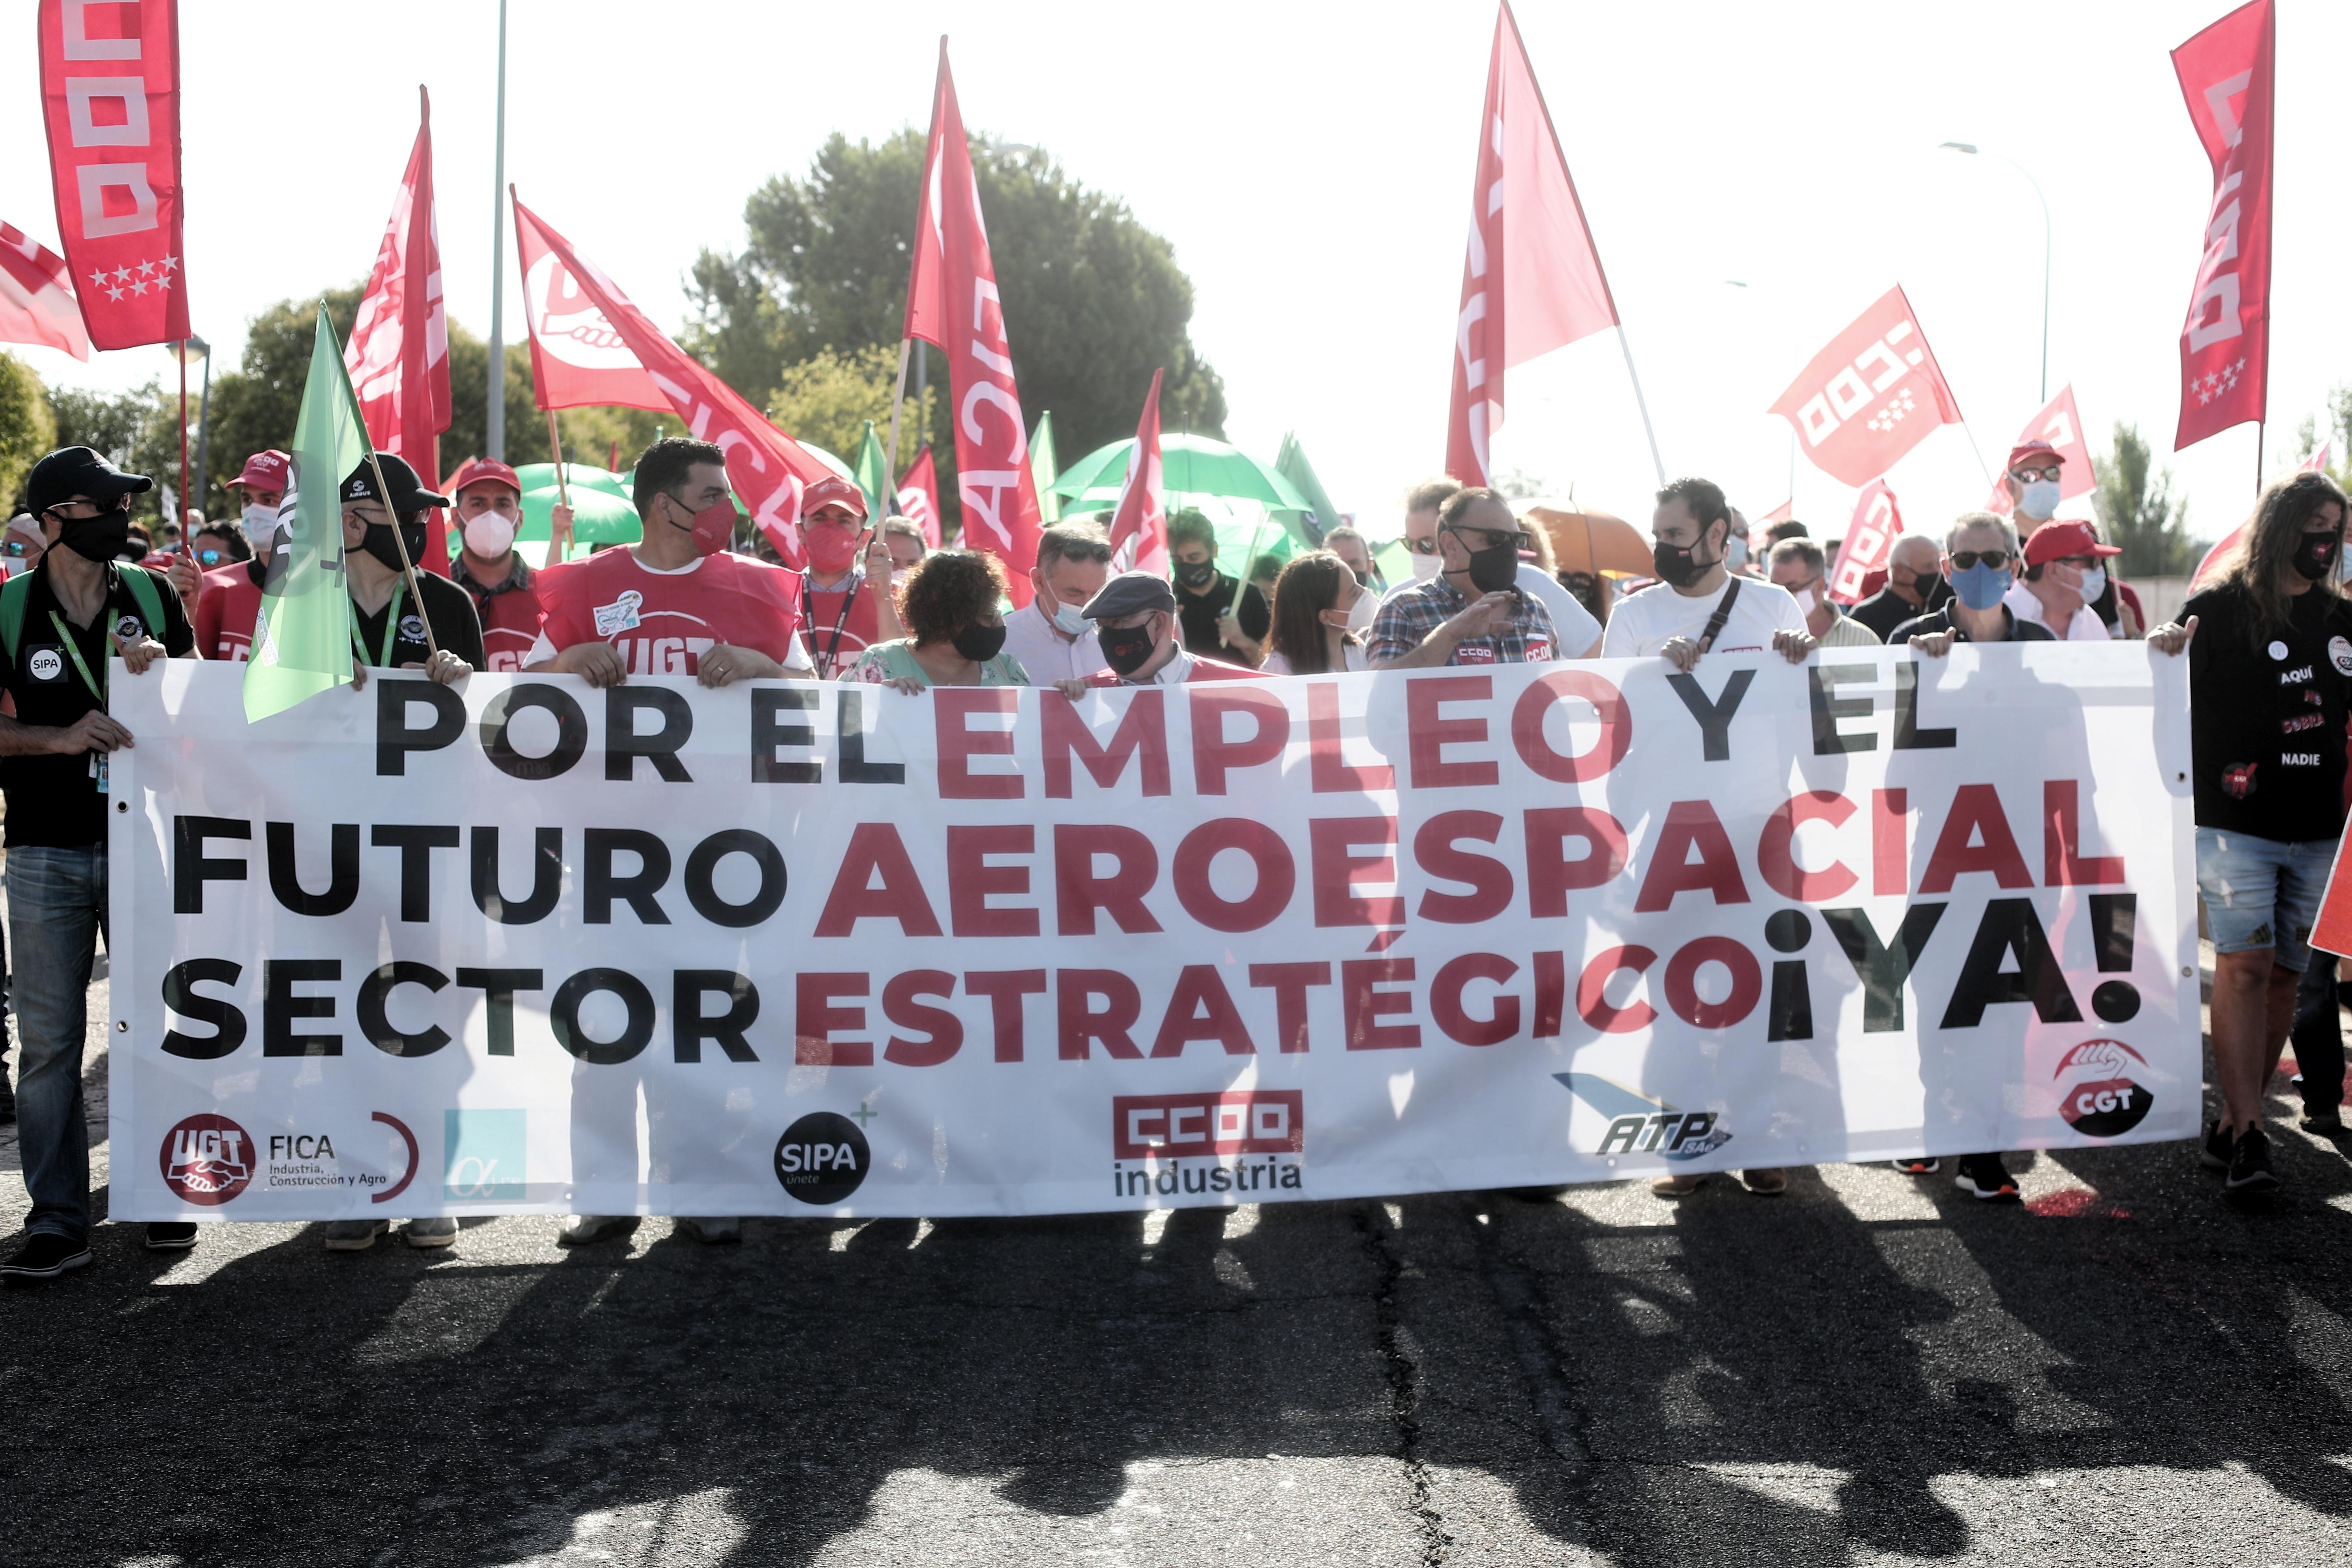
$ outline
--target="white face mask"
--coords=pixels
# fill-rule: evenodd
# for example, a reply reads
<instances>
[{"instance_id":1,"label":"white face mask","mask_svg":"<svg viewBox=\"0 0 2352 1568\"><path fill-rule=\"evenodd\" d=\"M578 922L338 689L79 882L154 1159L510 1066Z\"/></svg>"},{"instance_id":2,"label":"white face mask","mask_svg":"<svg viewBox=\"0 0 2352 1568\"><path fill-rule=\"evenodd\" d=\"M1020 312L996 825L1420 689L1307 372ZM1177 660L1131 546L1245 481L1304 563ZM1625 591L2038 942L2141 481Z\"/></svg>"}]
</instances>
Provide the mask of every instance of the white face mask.
<instances>
[{"instance_id":1,"label":"white face mask","mask_svg":"<svg viewBox=\"0 0 2352 1568\"><path fill-rule=\"evenodd\" d=\"M1360 635L1371 628L1377 611L1377 597L1369 588L1360 591L1348 614L1345 628L1348 633Z\"/></svg>"},{"instance_id":2,"label":"white face mask","mask_svg":"<svg viewBox=\"0 0 2352 1568\"><path fill-rule=\"evenodd\" d=\"M1748 543L1744 538L1733 535L1727 543L1724 561L1727 570L1736 573L1743 569L1748 558Z\"/></svg>"},{"instance_id":3,"label":"white face mask","mask_svg":"<svg viewBox=\"0 0 2352 1568\"><path fill-rule=\"evenodd\" d=\"M2061 498L2059 483L2045 479L2038 479L2023 485L2018 504L2019 510L2026 516L2037 521L2048 521L2053 514Z\"/></svg>"},{"instance_id":4,"label":"white face mask","mask_svg":"<svg viewBox=\"0 0 2352 1568\"><path fill-rule=\"evenodd\" d=\"M1425 581L1437 577L1443 571L1442 556L1436 552L1425 553L1409 551L1412 570L1416 580Z\"/></svg>"},{"instance_id":5,"label":"white face mask","mask_svg":"<svg viewBox=\"0 0 2352 1568\"><path fill-rule=\"evenodd\" d=\"M1820 602L1814 588L1808 587L1795 592L1793 595L1801 613L1808 616L1814 613Z\"/></svg>"},{"instance_id":6,"label":"white face mask","mask_svg":"<svg viewBox=\"0 0 2352 1568\"><path fill-rule=\"evenodd\" d=\"M2081 573L2081 595L2086 605L2096 601L2104 595L2106 585L2106 574L2103 568L2089 568Z\"/></svg>"},{"instance_id":7,"label":"white face mask","mask_svg":"<svg viewBox=\"0 0 2352 1568\"><path fill-rule=\"evenodd\" d=\"M496 560L505 555L512 546L517 530L516 521L493 510L483 512L467 520L462 527L466 547L472 554L486 560Z\"/></svg>"},{"instance_id":8,"label":"white face mask","mask_svg":"<svg viewBox=\"0 0 2352 1568\"><path fill-rule=\"evenodd\" d=\"M249 502L242 508L241 523L248 540L257 550L269 537L278 525L281 509Z\"/></svg>"},{"instance_id":9,"label":"white face mask","mask_svg":"<svg viewBox=\"0 0 2352 1568\"><path fill-rule=\"evenodd\" d=\"M1063 634L1074 639L1080 637L1088 629L1089 624L1082 615L1078 606L1067 604L1058 604L1050 617L1054 624Z\"/></svg>"}]
</instances>

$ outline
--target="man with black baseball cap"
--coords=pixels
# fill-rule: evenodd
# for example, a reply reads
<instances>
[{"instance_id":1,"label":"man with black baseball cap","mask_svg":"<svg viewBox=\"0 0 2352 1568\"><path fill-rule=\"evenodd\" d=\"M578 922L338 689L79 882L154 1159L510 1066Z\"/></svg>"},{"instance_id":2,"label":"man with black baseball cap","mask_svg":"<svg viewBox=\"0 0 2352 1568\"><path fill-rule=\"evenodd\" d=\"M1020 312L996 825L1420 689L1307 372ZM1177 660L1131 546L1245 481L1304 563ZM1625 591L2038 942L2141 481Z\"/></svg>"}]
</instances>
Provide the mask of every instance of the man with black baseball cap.
<instances>
[{"instance_id":1,"label":"man with black baseball cap","mask_svg":"<svg viewBox=\"0 0 2352 1568\"><path fill-rule=\"evenodd\" d=\"M353 605L354 686L364 687L366 667L423 669L436 684L454 684L484 663L482 634L471 596L447 579L425 571L422 557L427 536L426 510L450 505L448 499L425 489L414 468L395 454L381 454L358 465L341 489L346 582ZM408 563L415 566L415 600L403 573L403 544ZM388 503L375 483L378 465L390 495Z\"/></svg>"},{"instance_id":2,"label":"man with black baseball cap","mask_svg":"<svg viewBox=\"0 0 2352 1568\"><path fill-rule=\"evenodd\" d=\"M1115 574L1079 613L1096 626L1097 641L1108 668L1087 679L1056 681L1057 688L1074 699L1088 688L1180 684L1193 681L1267 679L1258 671L1193 655L1182 646L1179 605L1169 581L1156 574L1139 570Z\"/></svg>"},{"instance_id":3,"label":"man with black baseball cap","mask_svg":"<svg viewBox=\"0 0 2352 1568\"><path fill-rule=\"evenodd\" d=\"M15 701L15 717L0 717L0 778L8 802L6 878L21 1054L18 1095L21 1161L31 1204L23 1244L0 1263L0 1278L49 1279L89 1262L89 1143L81 1086L87 985L108 915L106 822L108 754L134 743L131 732L105 711L117 654L125 676L141 678L158 658L192 656L194 637L178 595L164 574L117 559L130 533L129 496L152 489L150 478L123 473L88 447L54 451L35 465L27 482L28 510L41 527L45 549L37 566L0 586L0 685ZM149 1247L192 1247L195 1226L155 1223L146 1228Z\"/></svg>"}]
</instances>

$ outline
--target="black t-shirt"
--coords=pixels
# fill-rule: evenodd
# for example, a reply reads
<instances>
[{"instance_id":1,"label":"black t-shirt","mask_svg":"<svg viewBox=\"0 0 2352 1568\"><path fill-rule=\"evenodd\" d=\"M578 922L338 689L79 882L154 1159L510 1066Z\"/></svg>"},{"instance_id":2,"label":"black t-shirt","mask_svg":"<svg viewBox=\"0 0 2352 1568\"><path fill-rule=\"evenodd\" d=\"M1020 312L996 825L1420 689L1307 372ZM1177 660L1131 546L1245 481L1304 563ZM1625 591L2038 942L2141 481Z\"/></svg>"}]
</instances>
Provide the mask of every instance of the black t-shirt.
<instances>
[{"instance_id":1,"label":"black t-shirt","mask_svg":"<svg viewBox=\"0 0 2352 1568\"><path fill-rule=\"evenodd\" d=\"M86 682L57 629L60 623L90 677L103 686L115 679L155 679L152 668L144 678L131 678L120 669L110 632L133 641L151 635L176 658L192 652L195 636L178 595L163 574L120 561L106 564L106 606L89 627L78 626L58 603L46 562L32 575L16 657L13 660L0 645L0 683L14 700L16 718L26 724L66 728L104 704ZM8 847L85 847L105 842L105 806L89 753L22 755L0 759L0 783L6 792ZM163 626L150 628L125 577L132 572L146 572L163 618Z\"/></svg>"},{"instance_id":2,"label":"black t-shirt","mask_svg":"<svg viewBox=\"0 0 2352 1568\"><path fill-rule=\"evenodd\" d=\"M352 624L367 666L398 668L410 664L423 665L429 657L425 621L429 619L437 644L478 669L486 665L481 628L471 594L446 579L419 571L417 580L424 600L425 619L420 619L404 584L383 607L372 614L352 604ZM402 612L389 658L383 657L387 615L395 604Z\"/></svg>"},{"instance_id":3,"label":"black t-shirt","mask_svg":"<svg viewBox=\"0 0 2352 1568\"><path fill-rule=\"evenodd\" d=\"M1950 599L1948 585L1938 577L1924 605L1916 605L1897 595L1890 586L1857 604L1850 612L1852 617L1877 635L1883 643L1892 642L1895 629L1906 622L1939 608Z\"/></svg>"},{"instance_id":4,"label":"black t-shirt","mask_svg":"<svg viewBox=\"0 0 2352 1568\"><path fill-rule=\"evenodd\" d=\"M1265 595L1253 584L1243 589L1237 605L1234 597L1238 580L1230 575L1219 573L1211 590L1197 596L1180 586L1176 588L1182 639L1185 648L1193 655L1236 664L1247 663L1239 651L1223 646L1218 636L1218 611L1232 605L1243 634L1262 643L1270 630L1270 610Z\"/></svg>"},{"instance_id":5,"label":"black t-shirt","mask_svg":"<svg viewBox=\"0 0 2352 1568\"><path fill-rule=\"evenodd\" d=\"M2252 605L2241 588L2228 584L2191 596L2179 616L2200 622L2189 651L2195 818L2199 826L2288 843L2333 842L2343 828L2347 698L2352 695L2352 605L2317 587L2290 600L2289 623L2255 633Z\"/></svg>"},{"instance_id":6,"label":"black t-shirt","mask_svg":"<svg viewBox=\"0 0 2352 1568\"><path fill-rule=\"evenodd\" d=\"M1906 643L1914 637L1951 633L1956 642L1973 642L1968 632L1953 621L1948 599L1945 608L1913 617L1899 624L1884 639L1889 645ZM2006 629L2004 641L2053 641L2057 639L2048 628L2035 622L2020 620L2004 605L2002 610Z\"/></svg>"}]
</instances>

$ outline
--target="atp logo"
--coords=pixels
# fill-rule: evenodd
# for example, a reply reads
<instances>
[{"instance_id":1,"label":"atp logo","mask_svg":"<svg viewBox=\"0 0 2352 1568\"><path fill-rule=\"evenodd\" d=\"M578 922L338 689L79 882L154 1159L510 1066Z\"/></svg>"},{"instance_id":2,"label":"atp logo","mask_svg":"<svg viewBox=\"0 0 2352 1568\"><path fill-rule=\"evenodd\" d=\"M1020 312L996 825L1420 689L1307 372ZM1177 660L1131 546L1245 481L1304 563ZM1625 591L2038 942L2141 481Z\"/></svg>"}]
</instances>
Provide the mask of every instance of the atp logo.
<instances>
[{"instance_id":1,"label":"atp logo","mask_svg":"<svg viewBox=\"0 0 2352 1568\"><path fill-rule=\"evenodd\" d=\"M449 1110L445 1111L444 1198L454 1203L520 1202L524 1198L527 1161L527 1111L517 1110Z\"/></svg>"},{"instance_id":2,"label":"atp logo","mask_svg":"<svg viewBox=\"0 0 2352 1568\"><path fill-rule=\"evenodd\" d=\"M1656 1153L1670 1161L1688 1161L1706 1155L1730 1141L1733 1135L1719 1126L1719 1115L1712 1111L1683 1111L1606 1078L1588 1073L1559 1073L1552 1076L1587 1106L1611 1120L1595 1152L1602 1156L1617 1153Z\"/></svg>"}]
</instances>

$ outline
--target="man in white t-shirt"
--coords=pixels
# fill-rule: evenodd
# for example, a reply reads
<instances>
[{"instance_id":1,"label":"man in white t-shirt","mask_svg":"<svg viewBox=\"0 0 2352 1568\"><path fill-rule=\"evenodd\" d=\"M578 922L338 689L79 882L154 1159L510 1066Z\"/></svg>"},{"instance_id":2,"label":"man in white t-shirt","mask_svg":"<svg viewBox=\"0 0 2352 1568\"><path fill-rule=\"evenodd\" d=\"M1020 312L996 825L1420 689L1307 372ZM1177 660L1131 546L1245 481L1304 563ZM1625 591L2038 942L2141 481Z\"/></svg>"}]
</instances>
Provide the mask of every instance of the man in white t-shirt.
<instances>
[{"instance_id":1,"label":"man in white t-shirt","mask_svg":"<svg viewBox=\"0 0 2352 1568\"><path fill-rule=\"evenodd\" d=\"M2110 641L2108 628L2089 605L2105 593L2105 558L2121 553L2118 548L2100 543L2089 523L2071 521L2042 523L2024 542L2024 574L2005 596L2004 602L2017 617L2041 624L2061 641Z\"/></svg>"},{"instance_id":2,"label":"man in white t-shirt","mask_svg":"<svg viewBox=\"0 0 2352 1568\"><path fill-rule=\"evenodd\" d=\"M1777 651L1792 663L1802 663L1817 646L1796 599L1786 590L1765 581L1732 576L1726 571L1731 520L1722 489L1701 478L1677 479L1658 491L1653 524L1654 568L1661 583L1617 603L1603 634L1603 658L1663 656L1686 672L1707 652Z\"/></svg>"},{"instance_id":3,"label":"man in white t-shirt","mask_svg":"<svg viewBox=\"0 0 2352 1568\"><path fill-rule=\"evenodd\" d=\"M1029 604L1005 616L1006 638L1003 651L1013 658L1036 686L1069 679L1085 679L1106 667L1094 626L1080 614L1109 578L1110 548L1102 531L1089 522L1063 522L1044 530L1039 538L1034 566L1029 574L1034 595Z\"/></svg>"}]
</instances>

